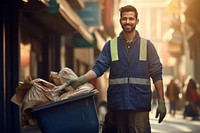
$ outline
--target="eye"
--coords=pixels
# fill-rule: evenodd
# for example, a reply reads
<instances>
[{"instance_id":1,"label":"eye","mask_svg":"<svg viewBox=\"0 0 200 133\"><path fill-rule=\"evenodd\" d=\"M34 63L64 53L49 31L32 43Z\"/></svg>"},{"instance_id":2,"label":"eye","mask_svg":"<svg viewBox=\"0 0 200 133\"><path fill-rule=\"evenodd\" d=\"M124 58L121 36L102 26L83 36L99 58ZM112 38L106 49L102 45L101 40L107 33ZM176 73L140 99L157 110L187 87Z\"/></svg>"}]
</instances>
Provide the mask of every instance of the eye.
<instances>
[{"instance_id":1,"label":"eye","mask_svg":"<svg viewBox=\"0 0 200 133\"><path fill-rule=\"evenodd\" d=\"M122 21L126 21L128 19L126 17L122 17L121 19Z\"/></svg>"},{"instance_id":2,"label":"eye","mask_svg":"<svg viewBox=\"0 0 200 133\"><path fill-rule=\"evenodd\" d=\"M132 17L130 17L129 20L132 21L135 19Z\"/></svg>"}]
</instances>

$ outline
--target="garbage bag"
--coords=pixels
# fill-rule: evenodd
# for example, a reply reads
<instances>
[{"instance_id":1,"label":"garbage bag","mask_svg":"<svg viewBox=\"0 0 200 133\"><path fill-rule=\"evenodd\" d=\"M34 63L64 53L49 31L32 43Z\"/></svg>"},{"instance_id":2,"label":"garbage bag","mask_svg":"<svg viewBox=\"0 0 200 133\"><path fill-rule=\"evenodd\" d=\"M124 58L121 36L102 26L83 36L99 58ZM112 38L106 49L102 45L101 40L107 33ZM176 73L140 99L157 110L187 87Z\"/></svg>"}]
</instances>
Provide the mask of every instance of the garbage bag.
<instances>
[{"instance_id":1,"label":"garbage bag","mask_svg":"<svg viewBox=\"0 0 200 133\"><path fill-rule=\"evenodd\" d=\"M21 105L23 101L23 99L28 90L33 86L31 77L30 76L26 76L28 77L25 77L24 82L20 82L18 87L17 87L15 95L12 97L11 101L20 106L21 106Z\"/></svg>"},{"instance_id":2,"label":"garbage bag","mask_svg":"<svg viewBox=\"0 0 200 133\"><path fill-rule=\"evenodd\" d=\"M50 77L53 81L55 84L56 85L58 86L63 84L61 81L60 77L58 73L59 72L50 71Z\"/></svg>"},{"instance_id":3,"label":"garbage bag","mask_svg":"<svg viewBox=\"0 0 200 133\"><path fill-rule=\"evenodd\" d=\"M58 98L54 100L57 101L58 101L66 99L77 96L80 96L78 95L89 93L92 89L93 91L94 87L93 85L89 83L86 83L80 86L75 90L70 86L66 87L64 91L63 93L63 91L59 92L60 93ZM75 79L79 77L69 68L67 67L63 68L62 68L58 74L55 72L51 71L52 76L50 77L57 77L53 79L54 81L58 82L58 81L54 79L59 79L62 85L63 84L67 82L67 81L71 79ZM57 88L55 88L54 92L51 93L53 93L57 92L56 89L60 87L58 85ZM54 95L58 95L59 94L54 94Z\"/></svg>"},{"instance_id":4,"label":"garbage bag","mask_svg":"<svg viewBox=\"0 0 200 133\"><path fill-rule=\"evenodd\" d=\"M20 106L21 118L21 125L22 127L26 126L33 125L35 124L35 120L33 119L29 113L30 109L31 109L34 107L38 106L54 101L54 100L49 90L54 88L56 87L55 85L44 80L39 78L33 80L29 77L26 77L23 83L22 83L18 86L16 90L16 94L12 97L11 101Z\"/></svg>"},{"instance_id":5,"label":"garbage bag","mask_svg":"<svg viewBox=\"0 0 200 133\"><path fill-rule=\"evenodd\" d=\"M67 81L71 79L75 79L79 77L69 68L67 67L63 68L62 68L59 73L59 76L61 80L62 84L67 82Z\"/></svg>"}]
</instances>

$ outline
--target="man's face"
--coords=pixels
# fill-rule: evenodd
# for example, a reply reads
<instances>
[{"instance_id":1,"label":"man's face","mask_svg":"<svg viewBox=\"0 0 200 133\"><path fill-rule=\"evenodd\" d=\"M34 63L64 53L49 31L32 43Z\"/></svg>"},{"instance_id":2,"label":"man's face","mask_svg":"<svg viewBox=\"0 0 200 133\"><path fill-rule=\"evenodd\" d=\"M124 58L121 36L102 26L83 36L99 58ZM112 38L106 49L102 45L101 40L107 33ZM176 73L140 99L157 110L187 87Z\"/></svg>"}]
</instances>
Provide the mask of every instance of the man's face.
<instances>
[{"instance_id":1,"label":"man's face","mask_svg":"<svg viewBox=\"0 0 200 133\"><path fill-rule=\"evenodd\" d=\"M135 28L139 21L139 19L136 19L135 14L136 13L131 11L129 12L123 12L121 17L120 22L122 28L124 32L129 33L135 30Z\"/></svg>"}]
</instances>

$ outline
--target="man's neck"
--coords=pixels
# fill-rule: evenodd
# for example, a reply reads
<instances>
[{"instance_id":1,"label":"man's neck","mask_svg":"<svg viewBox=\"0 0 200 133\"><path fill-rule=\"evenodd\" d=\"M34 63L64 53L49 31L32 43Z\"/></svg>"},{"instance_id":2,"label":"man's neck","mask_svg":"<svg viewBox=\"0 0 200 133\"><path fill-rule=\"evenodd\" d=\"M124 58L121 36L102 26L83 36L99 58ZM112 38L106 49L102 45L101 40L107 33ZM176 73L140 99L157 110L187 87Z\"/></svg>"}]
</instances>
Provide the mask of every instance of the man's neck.
<instances>
[{"instance_id":1,"label":"man's neck","mask_svg":"<svg viewBox=\"0 0 200 133\"><path fill-rule=\"evenodd\" d=\"M128 43L132 42L134 40L136 33L135 29L134 31L130 32L131 33L123 32L123 37L126 41Z\"/></svg>"}]
</instances>

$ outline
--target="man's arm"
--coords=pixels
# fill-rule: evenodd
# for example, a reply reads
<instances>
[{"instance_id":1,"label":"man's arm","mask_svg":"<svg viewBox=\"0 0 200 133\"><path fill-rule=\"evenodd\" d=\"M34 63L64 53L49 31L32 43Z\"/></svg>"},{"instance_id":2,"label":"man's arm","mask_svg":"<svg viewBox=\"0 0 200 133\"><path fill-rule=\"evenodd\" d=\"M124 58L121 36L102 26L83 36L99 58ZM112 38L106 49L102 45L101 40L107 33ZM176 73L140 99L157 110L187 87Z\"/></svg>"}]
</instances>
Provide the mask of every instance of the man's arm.
<instances>
[{"instance_id":1,"label":"man's arm","mask_svg":"<svg viewBox=\"0 0 200 133\"><path fill-rule=\"evenodd\" d=\"M84 75L86 78L87 82L88 82L97 78L97 77L96 73L92 70L90 70L85 74Z\"/></svg>"},{"instance_id":2,"label":"man's arm","mask_svg":"<svg viewBox=\"0 0 200 133\"><path fill-rule=\"evenodd\" d=\"M158 96L159 99L164 99L164 95L163 82L162 80L159 80L155 82L154 85L156 89Z\"/></svg>"}]
</instances>

